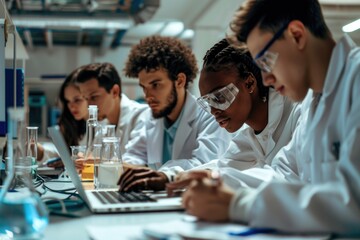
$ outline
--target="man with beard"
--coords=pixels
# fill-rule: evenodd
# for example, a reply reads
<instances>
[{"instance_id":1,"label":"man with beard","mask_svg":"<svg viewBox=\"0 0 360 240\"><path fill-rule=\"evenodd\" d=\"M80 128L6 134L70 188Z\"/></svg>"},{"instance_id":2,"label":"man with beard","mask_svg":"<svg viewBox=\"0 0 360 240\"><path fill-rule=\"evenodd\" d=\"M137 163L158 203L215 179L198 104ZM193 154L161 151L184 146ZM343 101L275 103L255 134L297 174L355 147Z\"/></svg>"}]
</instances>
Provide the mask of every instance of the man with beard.
<instances>
[{"instance_id":1,"label":"man with beard","mask_svg":"<svg viewBox=\"0 0 360 240\"><path fill-rule=\"evenodd\" d=\"M122 92L121 85L121 79L115 67L109 63L94 63L83 66L76 79L76 82L80 89L80 91L88 102L89 105L98 105L98 118L100 121L104 120L101 124L107 124L116 125L116 131L115 135L121 139L121 149L124 153L126 143L138 134L137 130L141 129L144 124L144 120L141 115L147 107L145 104L141 104L133 100L131 100Z\"/></svg>"},{"instance_id":2,"label":"man with beard","mask_svg":"<svg viewBox=\"0 0 360 240\"><path fill-rule=\"evenodd\" d=\"M130 164L146 166L147 167L131 168L126 170L119 179L120 191L129 191L147 189L160 190L165 189L165 183L172 181L177 172L193 168L218 157L224 153L232 136L224 129L220 128L212 115L203 109L196 103L196 99L187 89L196 76L198 70L195 57L191 50L178 40L167 37L153 36L144 39L132 48L125 69L125 74L130 77L139 78L139 84L143 90L146 102L149 104L148 119L141 134L126 145L126 151L123 156L123 161Z\"/></svg>"}]
</instances>

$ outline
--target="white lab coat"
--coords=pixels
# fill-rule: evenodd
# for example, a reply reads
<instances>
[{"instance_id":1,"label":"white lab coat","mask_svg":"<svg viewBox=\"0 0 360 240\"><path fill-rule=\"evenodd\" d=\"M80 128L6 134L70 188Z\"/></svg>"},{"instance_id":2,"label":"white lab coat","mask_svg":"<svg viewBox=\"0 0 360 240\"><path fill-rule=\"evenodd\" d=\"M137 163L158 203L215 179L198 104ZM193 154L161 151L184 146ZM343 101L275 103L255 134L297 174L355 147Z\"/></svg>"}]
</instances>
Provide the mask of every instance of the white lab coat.
<instances>
[{"instance_id":1,"label":"white lab coat","mask_svg":"<svg viewBox=\"0 0 360 240\"><path fill-rule=\"evenodd\" d=\"M297 125L301 110L300 104L291 102L288 98L281 95L271 88L269 89L268 116L268 123L261 133L256 135L253 129L249 126L245 124L236 134L233 138L225 154L220 159L212 161L197 168L198 169L218 169L225 183L234 189L240 186L244 186L253 187L252 177L249 178L246 174L242 173L242 170L259 167L261 168L268 164L271 164L272 159L282 147L288 144ZM262 181L272 179L264 175Z\"/></svg>"},{"instance_id":2,"label":"white lab coat","mask_svg":"<svg viewBox=\"0 0 360 240\"><path fill-rule=\"evenodd\" d=\"M333 51L321 99L316 109L313 93L309 92L302 105L302 120L294 133L294 137L288 146L279 151L272 163L272 169L291 183L273 181L265 183L255 190L243 197L244 191L249 191L250 189L238 191L232 201L229 211L232 220L248 221L251 226L271 227L290 232L331 232L346 235L360 235L360 103L359 99L360 87L360 50L349 37L345 36L340 41Z\"/></svg>"},{"instance_id":3,"label":"white lab coat","mask_svg":"<svg viewBox=\"0 0 360 240\"><path fill-rule=\"evenodd\" d=\"M130 99L123 93L121 97L120 108L120 115L117 126L116 131L116 137L120 137L121 151L123 154L125 151L125 147L128 142L132 139L138 136L142 130L146 120L145 113L146 109L148 109L148 104L142 104Z\"/></svg>"},{"instance_id":4,"label":"white lab coat","mask_svg":"<svg viewBox=\"0 0 360 240\"><path fill-rule=\"evenodd\" d=\"M187 91L182 118L176 133L173 145L172 154L172 160L169 160L161 169L170 179L177 173L177 169L189 169L207 162L212 159L217 158L223 154L228 146L231 136L227 131L219 127L213 116L204 110L196 103L196 99L191 93ZM147 112L149 120L145 124L144 130L138 138L130 142L126 147L126 151L123 157L124 161L132 164L141 165L146 165L157 170L162 166L163 151L164 119L154 119L150 110Z\"/></svg>"}]
</instances>

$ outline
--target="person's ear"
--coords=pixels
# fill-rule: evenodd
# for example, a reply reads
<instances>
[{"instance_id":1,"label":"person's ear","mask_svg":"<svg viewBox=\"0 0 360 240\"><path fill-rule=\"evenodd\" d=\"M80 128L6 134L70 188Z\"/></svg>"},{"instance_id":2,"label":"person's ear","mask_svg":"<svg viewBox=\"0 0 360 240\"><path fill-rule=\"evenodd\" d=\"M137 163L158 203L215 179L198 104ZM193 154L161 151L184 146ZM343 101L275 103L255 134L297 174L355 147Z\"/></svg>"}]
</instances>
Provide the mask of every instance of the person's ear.
<instances>
[{"instance_id":1,"label":"person's ear","mask_svg":"<svg viewBox=\"0 0 360 240\"><path fill-rule=\"evenodd\" d=\"M177 78L175 82L177 88L183 88L186 84L186 75L183 73L179 73L177 76Z\"/></svg>"},{"instance_id":2,"label":"person's ear","mask_svg":"<svg viewBox=\"0 0 360 240\"><path fill-rule=\"evenodd\" d=\"M120 92L120 86L117 84L115 84L112 88L110 93L111 93L112 96L115 97L119 96Z\"/></svg>"},{"instance_id":3,"label":"person's ear","mask_svg":"<svg viewBox=\"0 0 360 240\"><path fill-rule=\"evenodd\" d=\"M291 36L293 42L297 45L298 49L302 50L305 47L306 43L306 38L308 33L306 30L306 28L302 22L297 20L294 20L290 22L288 28L288 33L290 34L290 38Z\"/></svg>"},{"instance_id":4,"label":"person's ear","mask_svg":"<svg viewBox=\"0 0 360 240\"><path fill-rule=\"evenodd\" d=\"M250 94L253 93L257 85L257 83L256 79L253 75L251 72L245 81L245 83L244 83L246 88Z\"/></svg>"}]
</instances>

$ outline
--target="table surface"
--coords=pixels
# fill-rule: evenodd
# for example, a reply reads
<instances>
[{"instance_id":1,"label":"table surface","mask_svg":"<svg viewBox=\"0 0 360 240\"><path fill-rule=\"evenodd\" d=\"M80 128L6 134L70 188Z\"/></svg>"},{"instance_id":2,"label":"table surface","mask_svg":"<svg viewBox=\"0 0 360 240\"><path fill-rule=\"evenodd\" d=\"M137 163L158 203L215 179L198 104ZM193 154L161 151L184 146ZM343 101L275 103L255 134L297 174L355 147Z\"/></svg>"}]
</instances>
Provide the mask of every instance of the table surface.
<instances>
[{"instance_id":1,"label":"table surface","mask_svg":"<svg viewBox=\"0 0 360 240\"><path fill-rule=\"evenodd\" d=\"M73 218L54 216L50 216L50 223L47 227L44 234L44 239L49 240L65 240L63 239L89 240L90 238L87 229L93 226L121 226L146 225L146 224L159 222L159 224L169 221L174 220L181 219L186 214L183 212L158 212L136 213L126 213L92 214L87 209L83 211L84 217L78 218Z\"/></svg>"}]
</instances>

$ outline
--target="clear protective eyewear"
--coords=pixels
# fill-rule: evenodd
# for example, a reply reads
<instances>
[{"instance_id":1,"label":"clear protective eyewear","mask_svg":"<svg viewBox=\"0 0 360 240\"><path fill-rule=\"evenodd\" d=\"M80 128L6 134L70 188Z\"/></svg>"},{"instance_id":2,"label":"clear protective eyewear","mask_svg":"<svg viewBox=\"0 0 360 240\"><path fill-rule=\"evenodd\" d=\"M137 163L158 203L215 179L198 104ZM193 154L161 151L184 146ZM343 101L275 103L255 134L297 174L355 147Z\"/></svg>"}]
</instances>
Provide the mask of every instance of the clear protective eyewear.
<instances>
[{"instance_id":1,"label":"clear protective eyewear","mask_svg":"<svg viewBox=\"0 0 360 240\"><path fill-rule=\"evenodd\" d=\"M232 83L231 83L226 86L213 92L207 94L198 98L197 103L205 110L209 112L211 112L212 107L223 111L227 109L234 101L239 91L237 87Z\"/></svg>"},{"instance_id":2,"label":"clear protective eyewear","mask_svg":"<svg viewBox=\"0 0 360 240\"><path fill-rule=\"evenodd\" d=\"M279 54L275 52L268 51L268 50L276 40L277 40L282 36L283 32L287 29L289 22L288 22L282 26L274 35L272 38L258 54L256 55L254 60L257 65L260 69L262 71L266 73L270 73L273 69L274 67Z\"/></svg>"}]
</instances>

